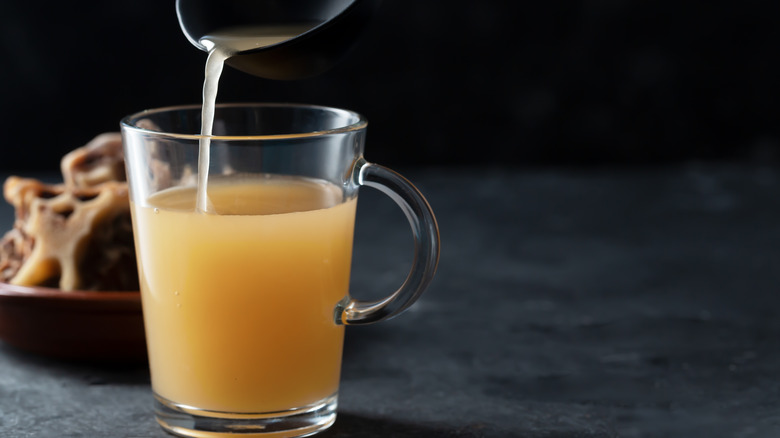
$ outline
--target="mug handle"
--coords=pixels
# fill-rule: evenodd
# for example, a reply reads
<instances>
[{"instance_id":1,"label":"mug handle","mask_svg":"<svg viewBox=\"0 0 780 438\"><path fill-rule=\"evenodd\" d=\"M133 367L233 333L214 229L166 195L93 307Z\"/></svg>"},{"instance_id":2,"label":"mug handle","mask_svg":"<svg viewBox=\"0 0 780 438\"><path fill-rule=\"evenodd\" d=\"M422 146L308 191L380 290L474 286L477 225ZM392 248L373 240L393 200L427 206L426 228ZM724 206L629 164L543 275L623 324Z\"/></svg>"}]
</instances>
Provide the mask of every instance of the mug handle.
<instances>
[{"instance_id":1,"label":"mug handle","mask_svg":"<svg viewBox=\"0 0 780 438\"><path fill-rule=\"evenodd\" d=\"M421 193L404 177L392 170L380 165L370 163L361 157L356 163L353 169L353 180L356 185L372 187L386 194L398 204L410 223L414 239L414 258L412 267L406 279L399 289L385 298L377 301L363 301L354 299L348 296L338 304L335 310L336 323L347 325L370 324L396 316L408 308L420 297L431 281L437 268L439 257L439 231L436 219L430 206Z\"/></svg>"}]
</instances>

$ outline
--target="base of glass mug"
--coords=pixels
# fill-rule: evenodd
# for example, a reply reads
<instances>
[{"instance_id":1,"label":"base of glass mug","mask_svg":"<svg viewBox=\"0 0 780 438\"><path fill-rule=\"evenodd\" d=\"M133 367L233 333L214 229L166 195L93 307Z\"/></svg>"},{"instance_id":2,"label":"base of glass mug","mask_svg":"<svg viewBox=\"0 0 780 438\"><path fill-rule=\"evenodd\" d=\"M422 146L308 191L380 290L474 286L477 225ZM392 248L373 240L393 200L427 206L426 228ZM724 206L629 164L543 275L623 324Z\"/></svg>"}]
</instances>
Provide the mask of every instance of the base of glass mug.
<instances>
[{"instance_id":1,"label":"base of glass mug","mask_svg":"<svg viewBox=\"0 0 780 438\"><path fill-rule=\"evenodd\" d=\"M335 422L338 395L335 394L314 404L279 412L259 413L236 413L209 411L178 404L164 398L155 393L155 413L157 421L166 431L178 436L198 438L241 437L285 438L310 436L328 428Z\"/></svg>"}]
</instances>

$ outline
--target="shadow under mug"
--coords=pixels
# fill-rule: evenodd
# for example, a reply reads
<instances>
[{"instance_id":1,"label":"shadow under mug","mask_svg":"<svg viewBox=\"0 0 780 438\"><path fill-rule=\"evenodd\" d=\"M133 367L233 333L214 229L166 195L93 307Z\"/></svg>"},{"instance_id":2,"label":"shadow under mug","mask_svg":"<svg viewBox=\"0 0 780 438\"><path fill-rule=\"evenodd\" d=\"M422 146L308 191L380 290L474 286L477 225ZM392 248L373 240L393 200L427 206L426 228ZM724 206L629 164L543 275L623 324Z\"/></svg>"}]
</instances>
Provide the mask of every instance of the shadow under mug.
<instances>
[{"instance_id":1,"label":"shadow under mug","mask_svg":"<svg viewBox=\"0 0 780 438\"><path fill-rule=\"evenodd\" d=\"M170 107L142 112L123 119L121 124L128 177L156 417L163 428L181 436L305 436L327 428L335 421L345 325L373 323L395 316L410 306L426 288L435 272L439 256L439 234L434 214L422 194L408 181L390 169L365 161L363 154L367 122L360 114L335 108L287 104L218 104L211 137L200 137L201 106ZM357 193L364 184L388 194L401 208L410 222L415 242L413 268L400 288L385 298L371 303L349 297L349 282ZM198 173L201 144L207 151L207 176Z\"/></svg>"}]
</instances>

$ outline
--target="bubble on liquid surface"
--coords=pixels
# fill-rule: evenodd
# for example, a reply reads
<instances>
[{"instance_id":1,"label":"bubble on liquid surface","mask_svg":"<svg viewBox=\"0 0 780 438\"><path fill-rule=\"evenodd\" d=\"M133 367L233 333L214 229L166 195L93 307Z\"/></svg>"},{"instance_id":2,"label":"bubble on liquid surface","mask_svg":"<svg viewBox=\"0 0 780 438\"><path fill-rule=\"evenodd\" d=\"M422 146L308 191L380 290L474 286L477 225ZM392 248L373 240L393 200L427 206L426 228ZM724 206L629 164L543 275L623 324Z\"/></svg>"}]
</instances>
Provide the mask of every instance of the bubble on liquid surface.
<instances>
[{"instance_id":1,"label":"bubble on liquid surface","mask_svg":"<svg viewBox=\"0 0 780 438\"><path fill-rule=\"evenodd\" d=\"M153 212L155 213L153 214L159 214L159 208L154 208Z\"/></svg>"}]
</instances>

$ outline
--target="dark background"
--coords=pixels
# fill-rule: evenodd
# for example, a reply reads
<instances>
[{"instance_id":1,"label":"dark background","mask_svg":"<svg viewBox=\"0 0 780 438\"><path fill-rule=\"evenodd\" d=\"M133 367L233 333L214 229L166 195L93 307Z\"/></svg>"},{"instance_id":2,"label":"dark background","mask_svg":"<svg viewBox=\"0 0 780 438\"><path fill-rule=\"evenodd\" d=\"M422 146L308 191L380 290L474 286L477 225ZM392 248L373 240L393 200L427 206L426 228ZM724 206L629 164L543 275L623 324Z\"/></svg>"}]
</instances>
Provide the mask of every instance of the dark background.
<instances>
[{"instance_id":1,"label":"dark background","mask_svg":"<svg viewBox=\"0 0 780 438\"><path fill-rule=\"evenodd\" d=\"M339 106L363 112L370 121L367 159L389 165L450 164L570 165L635 164L722 160L778 163L780 156L778 62L780 2L669 2L600 0L567 2L384 0L370 28L351 55L330 72L305 81L283 82L259 79L228 68L221 81L219 101L293 101ZM0 170L53 170L64 153L87 142L99 132L116 131L121 117L146 108L200 102L205 54L191 46L179 30L173 0L38 2L23 0L3 0L0 12L0 124L2 135Z\"/></svg>"}]
</instances>

